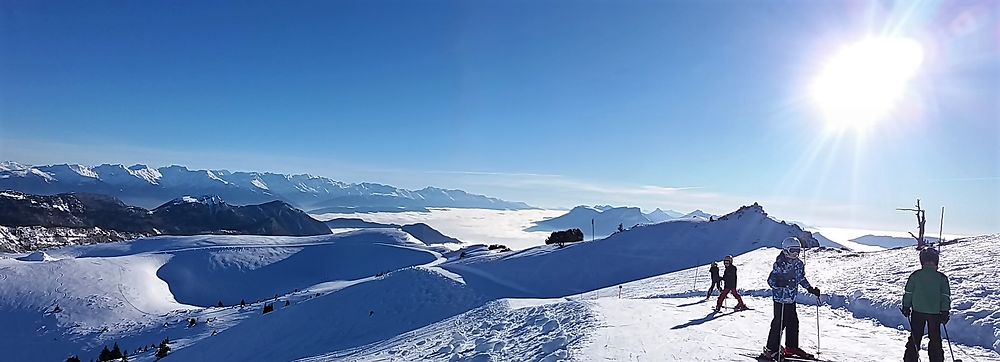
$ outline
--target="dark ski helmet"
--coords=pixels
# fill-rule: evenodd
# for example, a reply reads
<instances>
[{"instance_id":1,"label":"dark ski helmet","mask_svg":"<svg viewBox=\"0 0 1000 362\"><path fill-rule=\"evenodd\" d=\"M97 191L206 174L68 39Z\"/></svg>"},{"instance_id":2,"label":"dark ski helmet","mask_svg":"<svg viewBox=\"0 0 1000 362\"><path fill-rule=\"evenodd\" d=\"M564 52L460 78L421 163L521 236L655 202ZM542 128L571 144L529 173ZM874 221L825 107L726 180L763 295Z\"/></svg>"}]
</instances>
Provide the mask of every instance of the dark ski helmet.
<instances>
[{"instance_id":1,"label":"dark ski helmet","mask_svg":"<svg viewBox=\"0 0 1000 362\"><path fill-rule=\"evenodd\" d=\"M728 255L723 258L724 262L728 262L732 263L733 261L733 257L730 255Z\"/></svg>"},{"instance_id":2,"label":"dark ski helmet","mask_svg":"<svg viewBox=\"0 0 1000 362\"><path fill-rule=\"evenodd\" d=\"M919 255L919 259L921 264L932 263L936 265L939 264L939 251L932 247L925 247L920 251Z\"/></svg>"}]
</instances>

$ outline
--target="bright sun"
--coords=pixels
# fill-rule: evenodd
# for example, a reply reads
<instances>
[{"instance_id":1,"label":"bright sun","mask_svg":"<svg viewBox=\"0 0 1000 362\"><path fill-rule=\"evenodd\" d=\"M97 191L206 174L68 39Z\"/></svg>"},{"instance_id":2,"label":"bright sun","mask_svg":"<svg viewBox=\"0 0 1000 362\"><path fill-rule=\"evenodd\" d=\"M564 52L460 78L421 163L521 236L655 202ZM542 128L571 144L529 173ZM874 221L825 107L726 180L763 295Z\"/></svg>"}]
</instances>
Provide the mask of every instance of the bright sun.
<instances>
[{"instance_id":1,"label":"bright sun","mask_svg":"<svg viewBox=\"0 0 1000 362\"><path fill-rule=\"evenodd\" d=\"M923 59L923 48L916 40L905 38L869 38L843 48L826 64L812 85L811 94L821 110L829 125L838 128L863 128L888 116L904 93L908 80L914 76Z\"/></svg>"}]
</instances>

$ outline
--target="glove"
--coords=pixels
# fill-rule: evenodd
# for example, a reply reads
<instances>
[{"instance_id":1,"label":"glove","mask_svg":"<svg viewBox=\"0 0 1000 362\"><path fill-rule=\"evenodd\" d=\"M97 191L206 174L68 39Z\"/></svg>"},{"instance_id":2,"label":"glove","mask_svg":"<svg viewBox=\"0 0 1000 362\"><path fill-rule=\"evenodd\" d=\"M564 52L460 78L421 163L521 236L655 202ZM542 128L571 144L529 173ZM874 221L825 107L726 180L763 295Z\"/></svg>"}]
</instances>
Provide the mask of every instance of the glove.
<instances>
[{"instance_id":1,"label":"glove","mask_svg":"<svg viewBox=\"0 0 1000 362\"><path fill-rule=\"evenodd\" d=\"M817 287L810 287L812 288L808 288L807 291L812 294L818 296L820 295L820 289Z\"/></svg>"},{"instance_id":2,"label":"glove","mask_svg":"<svg viewBox=\"0 0 1000 362\"><path fill-rule=\"evenodd\" d=\"M902 307L900 310L904 317L909 318L911 314L911 308L909 307Z\"/></svg>"},{"instance_id":3,"label":"glove","mask_svg":"<svg viewBox=\"0 0 1000 362\"><path fill-rule=\"evenodd\" d=\"M942 312L941 323L943 324L947 324L950 318L950 312L948 311L944 311Z\"/></svg>"}]
</instances>

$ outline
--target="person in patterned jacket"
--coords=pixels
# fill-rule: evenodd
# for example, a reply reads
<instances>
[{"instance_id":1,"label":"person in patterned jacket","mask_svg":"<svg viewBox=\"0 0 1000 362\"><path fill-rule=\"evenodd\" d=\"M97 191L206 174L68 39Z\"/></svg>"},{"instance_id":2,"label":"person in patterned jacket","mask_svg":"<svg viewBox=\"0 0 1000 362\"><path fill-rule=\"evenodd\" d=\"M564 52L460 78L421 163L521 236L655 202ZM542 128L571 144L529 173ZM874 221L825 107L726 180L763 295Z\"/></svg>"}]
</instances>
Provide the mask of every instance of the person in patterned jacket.
<instances>
[{"instance_id":1,"label":"person in patterned jacket","mask_svg":"<svg viewBox=\"0 0 1000 362\"><path fill-rule=\"evenodd\" d=\"M761 357L772 360L777 360L779 352L788 357L815 358L798 347L798 340L799 323L797 316L795 300L800 285L810 293L819 296L820 292L819 288L813 287L805 277L804 264L799 258L802 247L801 243L796 237L788 237L782 241L782 251L777 257L772 270L768 278L768 284L772 290L772 296L774 303L774 316L772 320L766 346ZM783 351L779 347L781 331L785 330L785 347Z\"/></svg>"}]
</instances>

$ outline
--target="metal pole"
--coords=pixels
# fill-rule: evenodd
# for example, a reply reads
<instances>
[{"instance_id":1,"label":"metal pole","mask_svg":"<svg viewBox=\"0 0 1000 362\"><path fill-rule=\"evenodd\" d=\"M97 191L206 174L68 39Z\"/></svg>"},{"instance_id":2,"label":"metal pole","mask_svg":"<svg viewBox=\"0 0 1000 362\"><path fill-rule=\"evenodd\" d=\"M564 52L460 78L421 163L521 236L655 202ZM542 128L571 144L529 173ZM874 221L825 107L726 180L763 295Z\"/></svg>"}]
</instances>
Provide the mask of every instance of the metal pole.
<instances>
[{"instance_id":1,"label":"metal pole","mask_svg":"<svg viewBox=\"0 0 1000 362\"><path fill-rule=\"evenodd\" d=\"M953 352L951 340L947 330L946 326L943 322L941 325L944 329L945 333L945 337L946 337L948 341L949 349L953 362L961 362L961 360L956 360Z\"/></svg>"},{"instance_id":2,"label":"metal pole","mask_svg":"<svg viewBox=\"0 0 1000 362\"><path fill-rule=\"evenodd\" d=\"M692 285L692 291L696 291L696 284L700 266L697 266L695 269L695 274Z\"/></svg>"},{"instance_id":3,"label":"metal pole","mask_svg":"<svg viewBox=\"0 0 1000 362\"><path fill-rule=\"evenodd\" d=\"M820 325L819 316L820 310L819 305L820 307L821 300L819 294L815 297L817 298L816 312L817 334L817 350L816 355L818 356L820 353Z\"/></svg>"},{"instance_id":4,"label":"metal pole","mask_svg":"<svg viewBox=\"0 0 1000 362\"><path fill-rule=\"evenodd\" d=\"M943 243L943 220L944 216L945 208L946 207L942 206L941 213L940 221L939 236L939 242L938 240L939 248L939 252L940 250L940 244Z\"/></svg>"}]
</instances>

